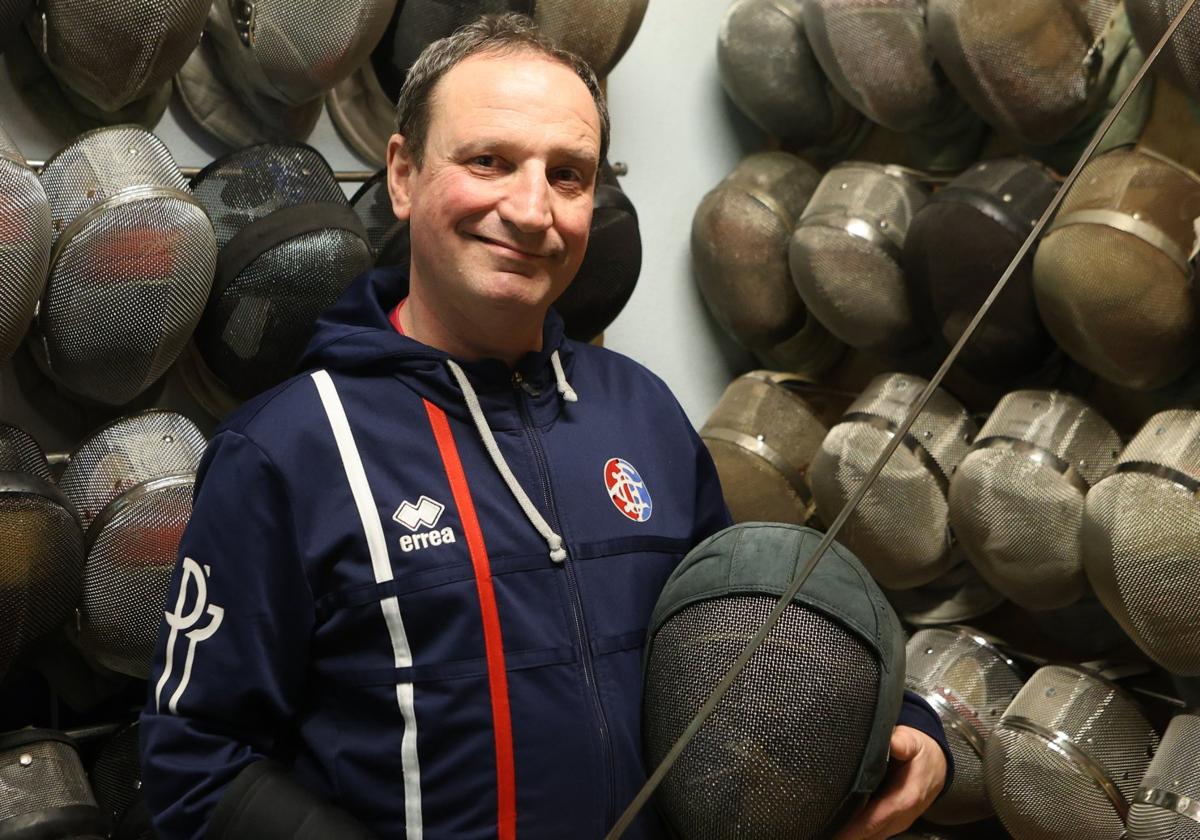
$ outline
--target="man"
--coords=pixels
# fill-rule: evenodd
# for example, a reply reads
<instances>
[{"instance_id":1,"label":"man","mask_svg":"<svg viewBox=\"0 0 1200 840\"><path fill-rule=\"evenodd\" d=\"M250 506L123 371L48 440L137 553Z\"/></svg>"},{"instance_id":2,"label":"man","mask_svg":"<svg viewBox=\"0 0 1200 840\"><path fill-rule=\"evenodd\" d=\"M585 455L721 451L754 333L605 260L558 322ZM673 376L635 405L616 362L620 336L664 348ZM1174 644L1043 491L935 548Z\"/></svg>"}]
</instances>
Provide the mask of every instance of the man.
<instances>
[{"instance_id":1,"label":"man","mask_svg":"<svg viewBox=\"0 0 1200 840\"><path fill-rule=\"evenodd\" d=\"M345 812L382 837L600 838L644 780L640 746L640 655L650 611L670 571L693 545L729 522L711 460L666 386L637 364L607 351L565 340L551 303L574 277L586 248L596 172L607 149L608 117L596 80L587 66L542 40L525 17L487 18L430 47L408 74L388 152L389 186L396 215L410 222L411 270L369 272L322 318L303 363L311 370L251 401L226 421L209 446L163 627L142 728L144 791L161 837L268 836L262 825L304 812L335 823ZM875 837L911 818L940 790L946 767L941 748L924 732L901 726L893 743L900 782L854 837ZM647 812L627 837L658 837L656 818ZM265 794L266 780L293 788L286 807ZM914 705L913 721L932 713Z\"/></svg>"}]
</instances>

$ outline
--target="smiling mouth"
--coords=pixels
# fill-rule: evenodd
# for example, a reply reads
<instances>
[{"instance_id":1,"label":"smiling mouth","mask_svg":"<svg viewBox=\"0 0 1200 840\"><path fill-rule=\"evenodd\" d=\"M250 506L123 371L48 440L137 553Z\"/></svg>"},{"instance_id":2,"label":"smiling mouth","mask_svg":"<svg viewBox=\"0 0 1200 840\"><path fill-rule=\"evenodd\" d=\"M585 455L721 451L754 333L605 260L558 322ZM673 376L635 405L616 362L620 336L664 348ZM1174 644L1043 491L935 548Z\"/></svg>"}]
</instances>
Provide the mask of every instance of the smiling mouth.
<instances>
[{"instance_id":1,"label":"smiling mouth","mask_svg":"<svg viewBox=\"0 0 1200 840\"><path fill-rule=\"evenodd\" d=\"M494 246L507 252L513 254L529 259L534 259L543 258L542 254L526 251L510 244L474 234L470 234L471 237L485 244Z\"/></svg>"}]
</instances>

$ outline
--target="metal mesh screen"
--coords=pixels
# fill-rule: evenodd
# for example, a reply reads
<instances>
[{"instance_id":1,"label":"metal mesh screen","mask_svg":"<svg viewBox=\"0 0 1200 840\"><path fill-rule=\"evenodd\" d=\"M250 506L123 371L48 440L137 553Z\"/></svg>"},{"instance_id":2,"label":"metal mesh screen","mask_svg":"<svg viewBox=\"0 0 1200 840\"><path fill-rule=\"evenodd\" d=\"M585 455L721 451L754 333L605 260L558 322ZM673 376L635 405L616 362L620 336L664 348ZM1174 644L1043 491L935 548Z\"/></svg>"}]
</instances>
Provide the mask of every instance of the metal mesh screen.
<instances>
[{"instance_id":1,"label":"metal mesh screen","mask_svg":"<svg viewBox=\"0 0 1200 840\"><path fill-rule=\"evenodd\" d=\"M1004 602L1004 598L983 580L961 552L961 547L956 545L952 548L955 564L949 571L927 584L905 590L887 590L886 594L891 604L907 624L918 627L952 624L970 621L991 611Z\"/></svg>"},{"instance_id":2,"label":"metal mesh screen","mask_svg":"<svg viewBox=\"0 0 1200 840\"><path fill-rule=\"evenodd\" d=\"M1056 183L1048 170L1024 158L981 161L937 193L914 215L904 242L902 264L916 318L925 328L926 335L947 349L958 340L1054 195ZM1032 256L1025 258L957 360L972 374L985 381L1008 382L1032 373L1044 365L1054 346L1039 317L1032 290Z\"/></svg>"},{"instance_id":3,"label":"metal mesh screen","mask_svg":"<svg viewBox=\"0 0 1200 840\"><path fill-rule=\"evenodd\" d=\"M1130 802L1158 746L1158 737L1136 706L1112 685L1082 670L1049 665L1035 673L1018 694L988 741L984 770L989 796L1008 832L1024 840L1056 840L1063 837L1086 837L1090 840L1118 840L1125 830L1122 816L1110 796L1126 803Z\"/></svg>"},{"instance_id":4,"label":"metal mesh screen","mask_svg":"<svg viewBox=\"0 0 1200 840\"><path fill-rule=\"evenodd\" d=\"M115 111L168 83L199 41L209 6L209 0L132 0L116 6L106 0L46 0L41 6L45 16L44 57L59 80L105 111Z\"/></svg>"},{"instance_id":5,"label":"metal mesh screen","mask_svg":"<svg viewBox=\"0 0 1200 840\"><path fill-rule=\"evenodd\" d=\"M601 79L609 74L631 44L639 29L649 0L537 0L535 16L540 28L565 49L584 58Z\"/></svg>"},{"instance_id":6,"label":"metal mesh screen","mask_svg":"<svg viewBox=\"0 0 1200 840\"><path fill-rule=\"evenodd\" d=\"M0 159L0 361L9 358L15 351L28 330L36 306L45 287L51 240L50 208L46 193L34 173L22 164L10 159Z\"/></svg>"},{"instance_id":7,"label":"metal mesh screen","mask_svg":"<svg viewBox=\"0 0 1200 840\"><path fill-rule=\"evenodd\" d=\"M54 810L82 806L95 806L96 803L75 747L60 740L47 739L23 743L0 750L0 823L13 818L37 814L50 815ZM53 831L54 827L52 819L48 818L42 828ZM88 833L80 838L97 838L101 835Z\"/></svg>"},{"instance_id":8,"label":"metal mesh screen","mask_svg":"<svg viewBox=\"0 0 1200 840\"><path fill-rule=\"evenodd\" d=\"M114 825L117 825L140 796L141 778L138 738L140 732L136 723L119 731L104 744L91 767L90 780L98 804L110 817ZM152 840L153 834L138 835L137 840ZM135 840L128 835L117 833L121 840Z\"/></svg>"},{"instance_id":9,"label":"metal mesh screen","mask_svg":"<svg viewBox=\"0 0 1200 840\"><path fill-rule=\"evenodd\" d=\"M1025 390L1010 393L1001 399L952 478L950 489L950 523L961 545L982 576L1007 597L1027 609L1050 609L1074 603L1088 590L1080 544L1084 501L1089 488L1113 466L1120 451L1119 434L1096 412L1076 397L1057 391Z\"/></svg>"},{"instance_id":10,"label":"metal mesh screen","mask_svg":"<svg viewBox=\"0 0 1200 840\"><path fill-rule=\"evenodd\" d=\"M1034 259L1034 288L1041 317L1059 345L1084 366L1112 382L1132 388L1149 389L1168 384L1200 358L1200 332L1187 259L1196 236L1191 220L1200 213L1200 177L1163 158L1140 151L1118 150L1093 159L1066 198L1051 230L1043 237Z\"/></svg>"},{"instance_id":11,"label":"metal mesh screen","mask_svg":"<svg viewBox=\"0 0 1200 840\"><path fill-rule=\"evenodd\" d=\"M367 234L370 247L376 265L400 265L395 256L397 248L403 238L405 257L402 263L407 264L407 224L399 221L393 211L387 183L387 171L383 170L364 183L351 199L351 205L362 221Z\"/></svg>"},{"instance_id":12,"label":"metal mesh screen","mask_svg":"<svg viewBox=\"0 0 1200 840\"><path fill-rule=\"evenodd\" d=\"M1200 411L1175 410L1154 415L1121 454L1116 471L1098 484L1089 494L1084 515L1083 555L1088 577L1105 606L1142 650L1173 673L1200 676L1200 630L1195 619L1196 595L1200 572L1195 563L1195 542L1200 532L1200 509L1195 494L1200 485Z\"/></svg>"},{"instance_id":13,"label":"metal mesh screen","mask_svg":"<svg viewBox=\"0 0 1200 840\"><path fill-rule=\"evenodd\" d=\"M53 483L52 473L46 458L40 446L27 432L15 426L0 422L0 472L18 472L30 474L48 483Z\"/></svg>"},{"instance_id":14,"label":"metal mesh screen","mask_svg":"<svg viewBox=\"0 0 1200 840\"><path fill-rule=\"evenodd\" d=\"M824 176L804 211L788 248L791 276L805 305L827 329L849 346L879 351L899 350L919 342L919 334L910 307L903 275L897 260L913 215L925 202L929 193L911 176L896 168L862 163L847 163L834 167Z\"/></svg>"},{"instance_id":15,"label":"metal mesh screen","mask_svg":"<svg viewBox=\"0 0 1200 840\"><path fill-rule=\"evenodd\" d=\"M1130 811L1127 823L1129 840L1200 840L1200 812L1195 805L1200 799L1200 718L1193 714L1181 714L1172 719L1160 746L1143 779Z\"/></svg>"},{"instance_id":16,"label":"metal mesh screen","mask_svg":"<svg viewBox=\"0 0 1200 840\"><path fill-rule=\"evenodd\" d=\"M983 762L986 740L1024 682L1012 662L988 643L968 630L931 629L917 632L908 642L906 680L909 688L927 697L943 721L954 758L955 770L952 786L944 792L924 816L928 820L942 824L962 824L983 819L993 814L984 782Z\"/></svg>"},{"instance_id":17,"label":"metal mesh screen","mask_svg":"<svg viewBox=\"0 0 1200 840\"><path fill-rule=\"evenodd\" d=\"M737 107L768 133L806 147L833 142L838 136L852 133L861 118L829 85L814 55L805 31L802 0L736 0L729 6L720 26L717 52L718 66L723 87Z\"/></svg>"},{"instance_id":18,"label":"metal mesh screen","mask_svg":"<svg viewBox=\"0 0 1200 840\"><path fill-rule=\"evenodd\" d=\"M799 394L773 379L771 374L761 371L740 377L728 386L700 433L717 467L725 499L735 522L772 521L805 524L814 512L805 476L809 465L828 430L815 409Z\"/></svg>"},{"instance_id":19,"label":"metal mesh screen","mask_svg":"<svg viewBox=\"0 0 1200 840\"><path fill-rule=\"evenodd\" d=\"M855 636L825 616L794 604L787 610L740 677L666 777L658 792L659 810L680 837L794 839L825 837L837 826L830 824L847 796L860 767L874 716L880 669L873 653ZM645 745L649 767L657 764L773 607L775 599L764 595L744 595L704 601L687 607L668 620L652 639L646 668Z\"/></svg>"},{"instance_id":20,"label":"metal mesh screen","mask_svg":"<svg viewBox=\"0 0 1200 840\"><path fill-rule=\"evenodd\" d=\"M975 427L965 408L946 392L937 389L914 424L905 442L889 460L873 486L843 528L838 538L852 550L881 585L894 589L906 589L928 583L952 568L956 559L952 553L945 482L969 448ZM819 512L826 523L836 517L888 443L926 381L904 374L885 374L875 378L826 437L810 466L808 478Z\"/></svg>"},{"instance_id":21,"label":"metal mesh screen","mask_svg":"<svg viewBox=\"0 0 1200 840\"><path fill-rule=\"evenodd\" d=\"M1200 51L1197 47L1200 42L1200 15L1194 8L1185 18L1165 47L1155 65L1155 71L1182 85L1195 96L1200 94ZM1165 33L1170 23L1182 8L1185 0L1126 0L1125 4L1134 35L1145 52L1149 53Z\"/></svg>"},{"instance_id":22,"label":"metal mesh screen","mask_svg":"<svg viewBox=\"0 0 1200 840\"><path fill-rule=\"evenodd\" d=\"M1010 0L999 4L989 0L928 0L928 22L930 45L937 60L964 99L993 127L1031 144L1042 145L1058 141L1082 120L1096 103L1099 53L1088 54L1117 0Z\"/></svg>"},{"instance_id":23,"label":"metal mesh screen","mask_svg":"<svg viewBox=\"0 0 1200 840\"><path fill-rule=\"evenodd\" d=\"M60 487L78 510L85 529L118 497L155 478L195 472L206 444L203 434L190 419L173 412L154 410L122 418L98 430L76 448L60 480Z\"/></svg>"}]
</instances>

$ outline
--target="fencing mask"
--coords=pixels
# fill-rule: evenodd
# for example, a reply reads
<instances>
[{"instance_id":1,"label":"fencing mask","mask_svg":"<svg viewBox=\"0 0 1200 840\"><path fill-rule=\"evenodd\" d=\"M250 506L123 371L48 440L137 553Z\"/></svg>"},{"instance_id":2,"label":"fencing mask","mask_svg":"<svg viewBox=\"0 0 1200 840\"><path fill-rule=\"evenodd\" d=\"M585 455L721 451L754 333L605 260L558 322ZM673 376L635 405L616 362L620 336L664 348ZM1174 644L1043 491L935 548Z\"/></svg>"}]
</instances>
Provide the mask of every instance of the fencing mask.
<instances>
[{"instance_id":1,"label":"fencing mask","mask_svg":"<svg viewBox=\"0 0 1200 840\"><path fill-rule=\"evenodd\" d=\"M936 193L914 215L903 245L902 265L913 313L927 336L941 351L947 351L959 338L1013 258L1058 188L1049 170L1030 160L1012 158L979 162ZM1045 365L1055 347L1038 316L1032 288L1032 256L1024 259L957 360L974 376L987 382L1008 383L1036 372Z\"/></svg>"},{"instance_id":2,"label":"fencing mask","mask_svg":"<svg viewBox=\"0 0 1200 840\"><path fill-rule=\"evenodd\" d=\"M1194 97L1200 95L1200 12L1193 8L1165 46L1162 53L1155 63L1155 71L1183 86ZM1170 23L1183 7L1185 0L1125 0L1125 4L1135 38L1143 51L1149 53L1165 33Z\"/></svg>"},{"instance_id":3,"label":"fencing mask","mask_svg":"<svg viewBox=\"0 0 1200 840\"><path fill-rule=\"evenodd\" d=\"M1200 320L1192 290L1192 270L1188 260L1197 236L1192 221L1200 215L1200 177L1164 157L1142 150L1117 150L1091 160L1066 198L1053 223L1041 241L1034 260L1033 285L1042 320L1059 345L1083 366L1118 385L1145 390L1160 387L1180 377L1200 356Z\"/></svg>"},{"instance_id":4,"label":"fencing mask","mask_svg":"<svg viewBox=\"0 0 1200 840\"><path fill-rule=\"evenodd\" d=\"M148 674L180 538L190 517L195 472L207 441L190 419L174 412L151 410L116 420L95 432L75 448L59 484L79 512L86 534L86 558L78 631L79 645L89 658L108 669L144 679Z\"/></svg>"},{"instance_id":5,"label":"fencing mask","mask_svg":"<svg viewBox=\"0 0 1200 840\"><path fill-rule=\"evenodd\" d=\"M826 552L767 639L666 776L656 795L659 811L674 834L681 837L745 837L796 840L829 836L856 811L884 777L890 737L903 698L904 634L898 620L868 574L849 551L835 543ZM755 523L728 528L696 546L669 577L652 614L645 654L644 739L648 767L657 765L774 606L822 538L819 532L791 525Z\"/></svg>"},{"instance_id":6,"label":"fencing mask","mask_svg":"<svg viewBox=\"0 0 1200 840\"><path fill-rule=\"evenodd\" d=\"M1089 489L1113 466L1120 451L1120 437L1106 420L1080 399L1059 391L1023 390L1003 396L950 481L950 522L956 537L981 575L1002 594L1026 609L1043 610L1066 606L1080 599L1088 590L1083 564L1081 535L1084 501Z\"/></svg>"},{"instance_id":7,"label":"fencing mask","mask_svg":"<svg viewBox=\"0 0 1200 840\"><path fill-rule=\"evenodd\" d=\"M947 392L937 389L867 494L838 535L871 572L881 585L894 589L907 589L929 583L951 569L957 559L951 548L947 494L950 476L968 450L976 428L967 410ZM825 522L833 522L893 436L927 381L907 374L883 374L874 378L825 438L809 469L808 480L820 515Z\"/></svg>"},{"instance_id":8,"label":"fencing mask","mask_svg":"<svg viewBox=\"0 0 1200 840\"><path fill-rule=\"evenodd\" d=\"M1133 799L1127 821L1128 840L1197 840L1200 836L1200 757L1197 753L1200 742L1200 716L1194 713L1178 714L1172 719Z\"/></svg>"},{"instance_id":9,"label":"fencing mask","mask_svg":"<svg viewBox=\"0 0 1200 840\"><path fill-rule=\"evenodd\" d=\"M816 509L805 477L810 463L836 416L830 404L845 405L840 395L789 374L759 370L743 375L730 384L700 432L718 470L724 496L735 521L774 521L801 525L808 524Z\"/></svg>"},{"instance_id":10,"label":"fencing mask","mask_svg":"<svg viewBox=\"0 0 1200 840\"><path fill-rule=\"evenodd\" d=\"M264 144L243 149L208 164L191 183L197 199L213 221L220 250L211 296L195 334L195 343L206 365L234 396L244 400L290 377L314 328L318 315L338 298L352 279L371 266L371 250L361 221L349 205L327 162L313 148L298 144Z\"/></svg>"},{"instance_id":11,"label":"fencing mask","mask_svg":"<svg viewBox=\"0 0 1200 840\"><path fill-rule=\"evenodd\" d=\"M806 307L835 337L855 348L879 352L891 352L909 349L919 343L922 337L915 322L899 260L911 219L928 198L928 191L906 169L852 161L835 166L822 178L792 235L788 251L791 276Z\"/></svg>"},{"instance_id":12,"label":"fencing mask","mask_svg":"<svg viewBox=\"0 0 1200 840\"><path fill-rule=\"evenodd\" d=\"M1081 668L1053 665L1039 669L1018 693L987 741L984 770L988 795L1007 831L1020 840L1059 840L1065 836L1095 840L1118 840L1124 836L1125 815L1158 745L1158 735L1134 702L1119 688L1094 673Z\"/></svg>"},{"instance_id":13,"label":"fencing mask","mask_svg":"<svg viewBox=\"0 0 1200 840\"><path fill-rule=\"evenodd\" d=\"M34 642L66 623L78 602L84 561L83 534L74 508L53 481L50 468L40 447L24 430L0 422L0 681L16 659Z\"/></svg>"},{"instance_id":14,"label":"fencing mask","mask_svg":"<svg viewBox=\"0 0 1200 840\"><path fill-rule=\"evenodd\" d=\"M560 47L581 57L590 65L599 78L604 78L610 73L633 41L643 20L649 0L536 0L534 16L541 30L555 41Z\"/></svg>"},{"instance_id":15,"label":"fencing mask","mask_svg":"<svg viewBox=\"0 0 1200 840\"><path fill-rule=\"evenodd\" d=\"M964 623L984 615L1004 603L1004 598L982 579L956 544L952 549L958 559L951 569L928 584L904 590L884 590L890 602L907 625L922 627Z\"/></svg>"},{"instance_id":16,"label":"fencing mask","mask_svg":"<svg viewBox=\"0 0 1200 840\"><path fill-rule=\"evenodd\" d=\"M139 728L136 722L117 732L103 744L91 767L89 775L97 802L113 827L112 840L155 840L149 812L140 790L142 782L138 742Z\"/></svg>"},{"instance_id":17,"label":"fencing mask","mask_svg":"<svg viewBox=\"0 0 1200 840\"><path fill-rule=\"evenodd\" d=\"M1200 573L1196 568L1195 546L1200 535L1200 507L1195 496L1200 487L1200 411L1172 410L1154 415L1121 453L1115 471L1099 482L1088 495L1083 518L1083 559L1087 574L1100 600L1129 636L1147 655L1175 674L1200 677Z\"/></svg>"},{"instance_id":18,"label":"fencing mask","mask_svg":"<svg viewBox=\"0 0 1200 840\"><path fill-rule=\"evenodd\" d=\"M820 178L815 168L797 157L783 152L763 152L750 155L702 199L692 222L691 245L695 276L709 310L724 330L771 368L816 375L831 367L841 357L844 347L807 312L788 275L787 241Z\"/></svg>"},{"instance_id":19,"label":"fencing mask","mask_svg":"<svg viewBox=\"0 0 1200 840\"><path fill-rule=\"evenodd\" d=\"M0 128L0 361L10 358L27 332L39 300L45 288L52 234L49 202L41 183L6 133Z\"/></svg>"},{"instance_id":20,"label":"fencing mask","mask_svg":"<svg viewBox=\"0 0 1200 840\"><path fill-rule=\"evenodd\" d=\"M376 266L408 265L410 260L410 244L407 222L402 222L394 215L387 180L387 169L375 174L359 188L351 199L350 204L362 222Z\"/></svg>"},{"instance_id":21,"label":"fencing mask","mask_svg":"<svg viewBox=\"0 0 1200 840\"><path fill-rule=\"evenodd\" d=\"M48 160L40 177L49 199L54 235L47 283L35 325L35 347L45 370L63 387L86 400L109 405L126 404L160 378L177 358L198 321L210 289L216 258L216 243L211 222L193 196L166 146L156 136L136 126L120 126L87 132Z\"/></svg>"},{"instance_id":22,"label":"fencing mask","mask_svg":"<svg viewBox=\"0 0 1200 840\"><path fill-rule=\"evenodd\" d=\"M954 759L954 774L951 787L943 792L922 818L938 824L957 825L985 819L995 813L987 797L983 768L987 740L999 720L1022 686L1023 679L1014 662L983 636L970 628L923 629L913 635L907 645L907 686L925 699L941 718Z\"/></svg>"},{"instance_id":23,"label":"fencing mask","mask_svg":"<svg viewBox=\"0 0 1200 840\"><path fill-rule=\"evenodd\" d=\"M35 838L71 838L75 840L103 840L109 836L110 827L102 811L98 807L73 740L61 732L28 728L0 735L0 840L23 840Z\"/></svg>"},{"instance_id":24,"label":"fencing mask","mask_svg":"<svg viewBox=\"0 0 1200 840\"><path fill-rule=\"evenodd\" d=\"M721 22L717 51L718 67L723 87L734 104L764 131L802 148L847 149L865 134L867 126L861 115L832 88L818 64L805 33L804 0L733 0Z\"/></svg>"}]
</instances>

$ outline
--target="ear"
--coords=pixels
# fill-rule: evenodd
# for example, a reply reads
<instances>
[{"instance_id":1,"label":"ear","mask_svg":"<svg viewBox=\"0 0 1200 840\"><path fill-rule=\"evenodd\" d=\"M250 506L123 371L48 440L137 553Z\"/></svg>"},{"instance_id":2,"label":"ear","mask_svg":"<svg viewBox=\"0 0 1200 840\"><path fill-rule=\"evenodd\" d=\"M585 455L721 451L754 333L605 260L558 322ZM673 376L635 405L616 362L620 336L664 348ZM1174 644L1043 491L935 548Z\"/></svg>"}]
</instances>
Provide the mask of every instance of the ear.
<instances>
[{"instance_id":1,"label":"ear","mask_svg":"<svg viewBox=\"0 0 1200 840\"><path fill-rule=\"evenodd\" d=\"M387 150L387 181L393 212L398 220L407 221L411 212L411 197L409 180L415 169L409 157L405 137L399 134L394 134L389 138Z\"/></svg>"}]
</instances>

